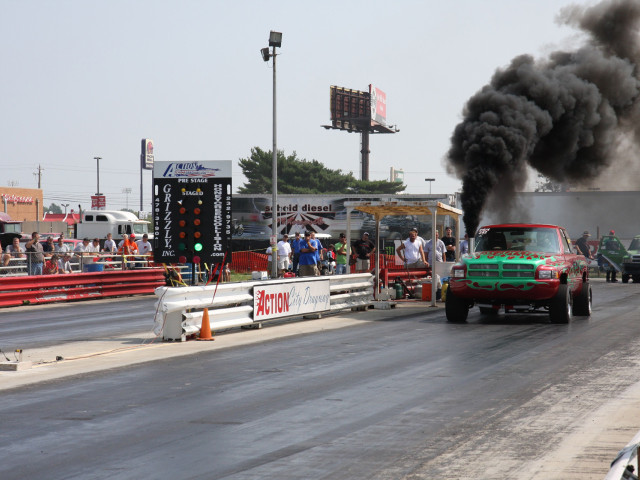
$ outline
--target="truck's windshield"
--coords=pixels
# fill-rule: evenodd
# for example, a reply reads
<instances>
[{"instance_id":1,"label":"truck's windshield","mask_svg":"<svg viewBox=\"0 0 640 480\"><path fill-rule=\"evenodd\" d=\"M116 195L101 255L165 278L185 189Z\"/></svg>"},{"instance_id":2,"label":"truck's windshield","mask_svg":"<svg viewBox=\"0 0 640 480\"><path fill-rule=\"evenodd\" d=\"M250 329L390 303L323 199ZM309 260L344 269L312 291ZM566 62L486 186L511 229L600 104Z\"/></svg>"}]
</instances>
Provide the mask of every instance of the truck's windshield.
<instances>
[{"instance_id":1,"label":"truck's windshield","mask_svg":"<svg viewBox=\"0 0 640 480\"><path fill-rule=\"evenodd\" d=\"M533 228L529 227L511 228L500 227L496 228L482 228L478 231L476 243L475 251L488 251L505 250L528 251L552 253L560 253L560 249L556 230L551 228Z\"/></svg>"},{"instance_id":2,"label":"truck's windshield","mask_svg":"<svg viewBox=\"0 0 640 480\"><path fill-rule=\"evenodd\" d=\"M21 233L21 224L19 223L14 223L16 224L11 223L8 223L4 224L4 232L7 233Z\"/></svg>"},{"instance_id":3,"label":"truck's windshield","mask_svg":"<svg viewBox=\"0 0 640 480\"><path fill-rule=\"evenodd\" d=\"M148 235L148 224L144 223L145 224L134 224L133 227L134 233L137 235L141 235L147 233Z\"/></svg>"}]
</instances>

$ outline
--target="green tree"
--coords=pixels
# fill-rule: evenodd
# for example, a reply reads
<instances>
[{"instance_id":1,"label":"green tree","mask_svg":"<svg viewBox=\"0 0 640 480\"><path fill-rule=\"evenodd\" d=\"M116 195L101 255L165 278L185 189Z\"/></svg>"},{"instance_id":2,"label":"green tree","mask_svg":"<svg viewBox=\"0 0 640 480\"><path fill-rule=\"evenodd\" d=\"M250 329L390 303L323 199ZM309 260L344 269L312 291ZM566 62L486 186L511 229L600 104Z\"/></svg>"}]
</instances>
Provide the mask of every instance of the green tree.
<instances>
[{"instance_id":1,"label":"green tree","mask_svg":"<svg viewBox=\"0 0 640 480\"><path fill-rule=\"evenodd\" d=\"M316 160L298 159L296 152L288 156L282 151L277 151L278 169L278 194L343 194L347 193L380 194L390 194L402 192L406 187L400 183L384 181L367 181L357 180L352 173L344 173L340 170L331 170ZM272 192L272 152L255 147L251 149L251 156L239 160L240 167L248 181L238 189L239 193L252 194L266 194Z\"/></svg>"},{"instance_id":2,"label":"green tree","mask_svg":"<svg viewBox=\"0 0 640 480\"><path fill-rule=\"evenodd\" d=\"M62 207L54 203L51 203L49 207L45 207L44 209L45 213L59 214L63 213Z\"/></svg>"}]
</instances>

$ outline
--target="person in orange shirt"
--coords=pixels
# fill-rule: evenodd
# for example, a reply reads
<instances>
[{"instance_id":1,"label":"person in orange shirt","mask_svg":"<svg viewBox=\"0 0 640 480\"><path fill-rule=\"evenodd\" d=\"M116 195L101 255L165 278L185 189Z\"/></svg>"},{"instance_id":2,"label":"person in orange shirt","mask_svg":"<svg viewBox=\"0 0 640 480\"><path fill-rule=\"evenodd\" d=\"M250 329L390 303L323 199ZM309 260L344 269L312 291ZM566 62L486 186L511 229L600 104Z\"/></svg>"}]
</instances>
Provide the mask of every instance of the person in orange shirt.
<instances>
[{"instance_id":1,"label":"person in orange shirt","mask_svg":"<svg viewBox=\"0 0 640 480\"><path fill-rule=\"evenodd\" d=\"M120 244L118 250L118 254L123 255L123 267L127 261L136 260L130 257L138 254L138 247L134 239L133 233L130 238L129 235L125 234L123 236L123 240ZM135 263L131 265L135 267Z\"/></svg>"},{"instance_id":2,"label":"person in orange shirt","mask_svg":"<svg viewBox=\"0 0 640 480\"><path fill-rule=\"evenodd\" d=\"M118 254L129 255L133 255L138 253L138 247L134 239L135 238L133 234L130 237L126 234L123 235L123 240L120 244L118 250Z\"/></svg>"}]
</instances>

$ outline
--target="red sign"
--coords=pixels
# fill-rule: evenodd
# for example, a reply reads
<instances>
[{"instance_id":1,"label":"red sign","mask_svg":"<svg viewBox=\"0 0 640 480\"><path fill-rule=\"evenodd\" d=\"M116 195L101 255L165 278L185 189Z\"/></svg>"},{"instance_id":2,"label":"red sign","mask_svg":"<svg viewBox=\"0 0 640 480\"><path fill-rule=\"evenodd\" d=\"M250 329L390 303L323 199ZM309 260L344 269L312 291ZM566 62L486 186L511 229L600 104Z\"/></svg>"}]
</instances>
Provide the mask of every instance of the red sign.
<instances>
[{"instance_id":1,"label":"red sign","mask_svg":"<svg viewBox=\"0 0 640 480\"><path fill-rule=\"evenodd\" d=\"M371 119L383 125L386 124L386 94L382 91L372 85L369 85L370 94L371 114Z\"/></svg>"},{"instance_id":2,"label":"red sign","mask_svg":"<svg viewBox=\"0 0 640 480\"><path fill-rule=\"evenodd\" d=\"M104 208L106 205L106 197L103 195L93 195L95 196L91 196L92 205L92 209Z\"/></svg>"}]
</instances>

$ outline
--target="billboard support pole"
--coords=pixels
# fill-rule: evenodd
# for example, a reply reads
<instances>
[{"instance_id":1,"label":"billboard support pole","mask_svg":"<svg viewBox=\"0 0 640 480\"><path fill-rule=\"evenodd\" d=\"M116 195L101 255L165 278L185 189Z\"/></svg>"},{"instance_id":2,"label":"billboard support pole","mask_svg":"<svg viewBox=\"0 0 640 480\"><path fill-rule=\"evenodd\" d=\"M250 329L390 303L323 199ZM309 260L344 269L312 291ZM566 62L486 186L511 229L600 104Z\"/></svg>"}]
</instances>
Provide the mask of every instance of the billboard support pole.
<instances>
[{"instance_id":1,"label":"billboard support pole","mask_svg":"<svg viewBox=\"0 0 640 480\"><path fill-rule=\"evenodd\" d=\"M369 181L369 156L370 152L369 143L369 130L363 130L361 133L361 180L365 181Z\"/></svg>"}]
</instances>

